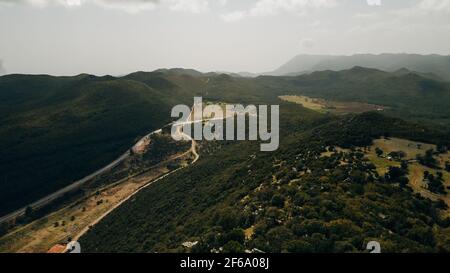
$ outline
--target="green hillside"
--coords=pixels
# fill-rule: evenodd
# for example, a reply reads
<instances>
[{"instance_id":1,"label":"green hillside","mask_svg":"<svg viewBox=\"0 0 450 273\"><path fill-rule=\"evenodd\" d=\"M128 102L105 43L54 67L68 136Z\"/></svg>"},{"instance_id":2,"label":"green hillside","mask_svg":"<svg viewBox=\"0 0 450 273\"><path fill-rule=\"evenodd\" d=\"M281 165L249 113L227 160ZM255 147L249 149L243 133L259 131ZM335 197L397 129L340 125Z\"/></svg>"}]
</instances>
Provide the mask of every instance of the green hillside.
<instances>
[{"instance_id":1,"label":"green hillside","mask_svg":"<svg viewBox=\"0 0 450 273\"><path fill-rule=\"evenodd\" d=\"M355 67L351 69L336 72L334 71L326 71L316 72L306 75L284 79L292 84L292 88L288 94L298 94L305 95L316 98L323 98L328 100L365 102L378 105L387 106L386 113L399 117L417 121L425 121L444 126L450 126L450 109L447 104L450 100L450 83L438 81L418 75L414 73L392 73L384 72L379 70L360 67Z\"/></svg>"},{"instance_id":2,"label":"green hillside","mask_svg":"<svg viewBox=\"0 0 450 273\"><path fill-rule=\"evenodd\" d=\"M116 210L82 237L80 243L87 252L241 252L255 248L265 252L362 252L367 241L373 238L382 241L384 252L422 252L449 251L450 230L447 223L438 217L438 205L413 194L408 187L400 187L393 182L385 183L375 173L373 167L359 157L357 151L344 155L337 152L325 158L320 156L330 144L348 148L354 145L369 145L373 139L387 134L421 140L437 141L450 139L448 134L430 131L420 126L414 126L397 119L387 118L377 113L368 113L356 116L332 117L322 115L291 104L281 104L281 147L276 153L260 153L258 143L203 143L200 153L202 158L196 164L153 185ZM199 242L192 250L182 247L183 242ZM344 165L339 163L343 160L349 163Z\"/></svg>"},{"instance_id":3,"label":"green hillside","mask_svg":"<svg viewBox=\"0 0 450 273\"><path fill-rule=\"evenodd\" d=\"M447 104L450 99L450 83L436 80L426 75L422 75L406 70L397 71L392 73L386 72L380 70L361 67L355 67L349 70L335 71L321 71L294 77L261 76L256 78L245 78L233 77L223 74L211 78L204 90L203 96L210 100L246 103L271 103L280 95L303 95L314 98L322 98L328 100L347 102L360 102L386 106L383 113L415 122L423 122L432 124L442 127L450 128L450 109Z\"/></svg>"},{"instance_id":4,"label":"green hillside","mask_svg":"<svg viewBox=\"0 0 450 273\"><path fill-rule=\"evenodd\" d=\"M268 104L279 103L277 96L289 94L299 94L340 101L359 101L388 106L387 114L429 124L450 125L448 103L450 99L449 84L404 71L389 73L373 69L355 68L338 72L326 71L295 77L279 77L265 76L254 78L233 77L229 75L212 73L203 74L195 70L167 69L150 72L138 72L119 78L109 76L99 77L84 74L73 77L55 77L44 75L9 75L0 77L0 154L0 195L1 199L0 214L4 214L38 199L106 165L127 150L137 138L169 122L171 105L182 103L189 105L193 103L193 96L201 94L206 100L248 104Z\"/></svg>"},{"instance_id":5,"label":"green hillside","mask_svg":"<svg viewBox=\"0 0 450 273\"><path fill-rule=\"evenodd\" d=\"M210 142L200 144L200 160L194 165L166 178L138 194L133 202L126 202L81 239L83 247L89 251L178 251L209 251L216 249L232 252L255 248L270 252L327 252L362 251L366 238L381 238L388 251L448 251L448 220L438 217L442 205L419 197L407 187L399 187L400 180L387 183L355 150L346 154L331 152L328 157L321 157L327 146L347 148L370 145L372 139L387 135L430 143L449 144L448 118L449 84L404 70L391 73L360 67L342 71L325 71L294 77L279 77L267 76L248 78L213 73L203 74L194 70L168 69L151 72L137 72L121 77L82 75L71 77L55 77L44 75L11 75L0 77L0 128L1 214L30 203L106 165L125 151L140 137L170 122L170 109L176 103L192 104L194 96L199 95L210 101L249 104L281 104L281 148L273 153L260 153L258 143ZM297 94L337 101L356 101L388 106L386 112L338 116L316 113L295 104L280 102L278 95ZM200 241L195 248L188 250L180 245L186 241ZM398 117L414 121L422 121L421 125L404 121Z\"/></svg>"},{"instance_id":6,"label":"green hillside","mask_svg":"<svg viewBox=\"0 0 450 273\"><path fill-rule=\"evenodd\" d=\"M16 75L0 76L0 154L0 201L0 215L36 200L106 165L127 150L138 137L157 129L171 120L170 111L173 104L193 99L191 95L185 96L190 90L183 89L158 75L145 75L145 80L138 81L137 75L130 75L124 78L100 77L81 75L74 77L63 77Z\"/></svg>"}]
</instances>

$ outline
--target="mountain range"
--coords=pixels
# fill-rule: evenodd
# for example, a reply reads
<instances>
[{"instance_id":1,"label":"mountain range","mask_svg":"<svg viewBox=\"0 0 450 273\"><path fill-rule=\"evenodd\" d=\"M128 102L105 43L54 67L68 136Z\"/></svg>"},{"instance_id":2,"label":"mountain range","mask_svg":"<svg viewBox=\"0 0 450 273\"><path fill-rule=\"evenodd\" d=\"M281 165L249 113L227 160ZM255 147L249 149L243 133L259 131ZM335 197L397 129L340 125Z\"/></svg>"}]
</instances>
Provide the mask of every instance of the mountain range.
<instances>
[{"instance_id":1,"label":"mountain range","mask_svg":"<svg viewBox=\"0 0 450 273\"><path fill-rule=\"evenodd\" d=\"M448 208L446 201L438 200L442 196L434 193L433 200L423 197L415 191L406 176L408 172L422 179L424 167L415 162L393 162L379 158L368 160L375 140L397 138L437 145L446 149L450 144L450 83L442 80L434 70L419 72L405 68L397 69L392 72L353 65L350 69L317 71L293 76L275 76L263 75L251 78L221 73L204 73L190 69L162 69L150 72L140 71L119 77L82 74L72 77L56 77L48 75L7 75L0 78L0 217L52 193L101 168L128 150L141 137L173 121L170 115L173 106L179 104L192 105L194 96L202 96L205 102L280 105L280 149L272 153L259 152L259 143L246 141L199 141L197 145L199 160L145 188L93 226L79 239L85 252L240 252L251 249L267 252L363 252L368 239L375 238L381 242L386 252L450 252L450 218L445 218ZM280 100L282 95L301 96L345 103L356 102L380 105L385 110L339 115L314 111L302 105ZM54 230L76 225L76 217L43 225ZM437 176L446 169L444 161L437 169L427 169ZM445 194L449 181L437 183ZM7 235L0 238L0 247L9 241ZM8 232L9 226L5 226L2 232ZM187 249L184 244L196 246Z\"/></svg>"},{"instance_id":2,"label":"mountain range","mask_svg":"<svg viewBox=\"0 0 450 273\"><path fill-rule=\"evenodd\" d=\"M167 69L150 72L137 72L121 77L104 76L100 77L84 74L72 77L56 77L45 75L7 75L0 78L0 120L3 125L0 129L0 170L2 174L0 195L2 202L0 214L4 214L39 198L79 179L110 162L129 148L137 138L171 121L170 110L172 106L180 103L191 105L193 96L200 95L206 100L246 103L279 103L278 95L303 95L340 101L355 101L386 106L386 114L416 122L420 121L443 130L450 124L449 116L450 84L403 70L392 73L360 67L342 71L323 71L292 77L261 76L254 78L247 78L215 73L203 73L188 69Z\"/></svg>"},{"instance_id":3,"label":"mountain range","mask_svg":"<svg viewBox=\"0 0 450 273\"><path fill-rule=\"evenodd\" d=\"M443 80L450 81L450 56L446 56L434 54L430 55L408 54L359 54L347 56L319 55L306 55L302 54L296 56L275 70L264 74L277 76L288 75L299 75L316 71L331 70L336 71L349 69L355 66L378 69L389 72L393 72L405 68L409 70L421 73L431 73Z\"/></svg>"}]
</instances>

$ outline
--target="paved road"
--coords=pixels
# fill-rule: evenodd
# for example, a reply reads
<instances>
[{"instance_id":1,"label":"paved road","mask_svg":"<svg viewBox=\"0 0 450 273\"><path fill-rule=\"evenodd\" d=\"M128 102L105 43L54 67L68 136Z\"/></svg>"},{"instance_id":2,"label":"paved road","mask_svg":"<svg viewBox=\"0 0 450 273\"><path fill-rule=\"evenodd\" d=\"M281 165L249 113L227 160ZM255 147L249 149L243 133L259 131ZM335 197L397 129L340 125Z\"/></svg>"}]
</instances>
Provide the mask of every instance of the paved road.
<instances>
[{"instance_id":1,"label":"paved road","mask_svg":"<svg viewBox=\"0 0 450 273\"><path fill-rule=\"evenodd\" d=\"M80 187L87 182L100 175L110 170L118 165L123 161L131 155L129 150L117 159L101 169L87 176L82 179L75 182L66 187L22 208L15 211L0 218L0 224L11 220L24 214L28 206L35 210L40 208L63 196L67 193L76 189ZM183 134L187 140L191 140L192 142L191 151L194 156L194 160L191 164L195 163L199 158L199 156L196 150L196 142L189 136L181 132L182 125L206 121L211 121L224 119L224 117L218 118L189 121L192 115L192 111L188 118L183 122L177 123L174 125L179 125L177 128L177 133ZM162 129L158 129L145 136L138 141L132 148L137 146L150 136L156 133L160 133Z\"/></svg>"},{"instance_id":2,"label":"paved road","mask_svg":"<svg viewBox=\"0 0 450 273\"><path fill-rule=\"evenodd\" d=\"M191 141L191 147L189 151L170 160L173 160L181 157L187 155L185 154L191 153L194 155L194 159L190 164L186 166L180 167L172 171L153 180L148 181L148 182L139 188L137 190L115 205L83 229L72 239L77 242L81 237L95 225L99 223L103 219L113 211L141 191L154 183L159 181L167 177L172 174L177 172L197 162L200 157L196 149L196 141L188 135L181 131L182 125L177 127L176 133L182 135Z\"/></svg>"},{"instance_id":3,"label":"paved road","mask_svg":"<svg viewBox=\"0 0 450 273\"><path fill-rule=\"evenodd\" d=\"M71 184L66 187L59 190L35 202L4 216L0 218L0 224L11 220L24 214L28 206L35 210L40 208L48 204L57 199L63 197L67 193L72 191L80 187L87 182L100 175L110 170L118 165L123 161L131 155L129 150L118 158L106 166L87 176ZM141 139L138 143L142 142L143 139L147 138L152 135L161 131L161 128L147 135ZM133 147L137 145L136 143Z\"/></svg>"}]
</instances>

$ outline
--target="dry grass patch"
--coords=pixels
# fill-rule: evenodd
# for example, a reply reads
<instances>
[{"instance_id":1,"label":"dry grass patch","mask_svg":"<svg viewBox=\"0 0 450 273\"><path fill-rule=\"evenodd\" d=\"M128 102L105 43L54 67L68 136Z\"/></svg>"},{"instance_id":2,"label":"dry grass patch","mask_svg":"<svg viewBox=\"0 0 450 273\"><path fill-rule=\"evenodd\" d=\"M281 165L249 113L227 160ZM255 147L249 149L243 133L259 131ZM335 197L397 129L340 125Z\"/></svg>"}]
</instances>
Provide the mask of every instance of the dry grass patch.
<instances>
[{"instance_id":1,"label":"dry grass patch","mask_svg":"<svg viewBox=\"0 0 450 273\"><path fill-rule=\"evenodd\" d=\"M279 96L282 100L299 104L306 108L322 113L346 114L349 113L361 113L371 111L383 111L387 107L365 103L357 102L347 102L331 101L323 99L316 98L312 98L305 96L295 96L287 95L285 96Z\"/></svg>"}]
</instances>

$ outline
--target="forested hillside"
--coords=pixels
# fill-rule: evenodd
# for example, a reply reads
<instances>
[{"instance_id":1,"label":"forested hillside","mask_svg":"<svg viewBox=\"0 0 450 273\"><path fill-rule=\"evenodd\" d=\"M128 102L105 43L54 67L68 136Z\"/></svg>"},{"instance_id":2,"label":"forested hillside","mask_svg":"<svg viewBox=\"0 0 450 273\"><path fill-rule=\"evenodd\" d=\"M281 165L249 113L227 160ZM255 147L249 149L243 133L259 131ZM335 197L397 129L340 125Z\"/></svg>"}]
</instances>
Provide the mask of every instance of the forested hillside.
<instances>
[{"instance_id":1,"label":"forested hillside","mask_svg":"<svg viewBox=\"0 0 450 273\"><path fill-rule=\"evenodd\" d=\"M400 120L373 113L336 117L321 115L292 104L282 104L281 148L275 153L260 153L258 143L202 143L201 158L198 163L153 185L119 208L88 232L80 241L88 252L241 252L254 249L267 252L363 252L367 241L373 239L381 240L384 252L429 252L450 250L450 236L449 219L442 219L439 215L442 205L423 198L413 192L407 185L399 184L400 177L387 181L375 171L374 166L364 159L356 146L366 147L375 138L385 135L405 137L417 140L449 141L448 133L428 131L426 127L412 125ZM337 147L350 148L348 153L337 152L333 147ZM192 248L181 246L186 242L199 242Z\"/></svg>"},{"instance_id":2,"label":"forested hillside","mask_svg":"<svg viewBox=\"0 0 450 273\"><path fill-rule=\"evenodd\" d=\"M11 75L0 77L0 117L2 125L0 129L0 148L1 152L0 167L0 195L1 199L0 214L4 214L50 193L106 165L128 149L137 138L170 122L170 110L173 105L181 103L192 105L194 95L203 96L205 100L247 104L269 104L278 103L277 96L289 94L299 94L341 101L359 101L387 106L385 113L406 119L444 126L448 126L450 91L449 84L411 73L389 73L377 70L356 67L352 69L338 72L326 71L295 77L272 77L244 78L212 73L204 74L194 70L167 69L150 72L137 72L118 78L109 76L99 77L84 74L73 77L55 77L44 75Z\"/></svg>"},{"instance_id":3,"label":"forested hillside","mask_svg":"<svg viewBox=\"0 0 450 273\"><path fill-rule=\"evenodd\" d=\"M450 84L446 82L438 81L413 73L389 73L374 69L370 69L361 67L355 67L351 69L336 72L332 71L322 71L296 77L285 79L292 84L291 94L300 94L309 96L315 98L323 98L329 100L362 102L385 106L385 113L414 121L422 121L448 127L450 126L450 109L447 104L450 100Z\"/></svg>"},{"instance_id":4,"label":"forested hillside","mask_svg":"<svg viewBox=\"0 0 450 273\"><path fill-rule=\"evenodd\" d=\"M181 74L169 74L160 73L135 73L121 78L81 75L74 77L55 77L44 75L11 75L0 77L0 154L0 215L30 203L67 185L72 182L85 176L110 163L132 146L137 139L171 121L170 112L173 105L180 103L191 104L193 92L201 89L204 80Z\"/></svg>"}]
</instances>

